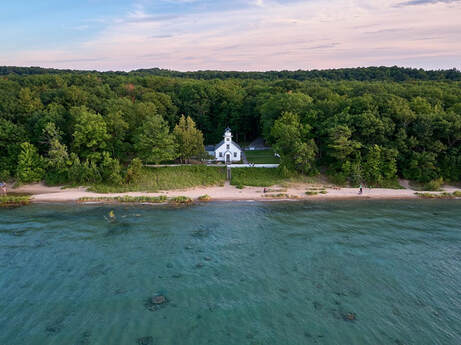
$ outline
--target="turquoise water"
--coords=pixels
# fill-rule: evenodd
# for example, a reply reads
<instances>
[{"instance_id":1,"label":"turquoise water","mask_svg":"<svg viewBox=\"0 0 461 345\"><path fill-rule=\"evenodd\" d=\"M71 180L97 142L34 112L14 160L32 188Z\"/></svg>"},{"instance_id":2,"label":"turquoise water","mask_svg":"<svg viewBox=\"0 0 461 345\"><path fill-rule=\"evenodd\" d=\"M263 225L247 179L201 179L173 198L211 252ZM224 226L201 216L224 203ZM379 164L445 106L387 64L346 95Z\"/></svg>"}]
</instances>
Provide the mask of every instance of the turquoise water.
<instances>
[{"instance_id":1,"label":"turquoise water","mask_svg":"<svg viewBox=\"0 0 461 345\"><path fill-rule=\"evenodd\" d=\"M461 203L457 201L356 201L301 203L213 203L186 207L39 205L0 211L0 345L60 344L65 345L113 344L172 345L233 344L237 345L354 344L454 344L461 344ZM165 296L165 302L153 308L149 301L154 296ZM118 220L110 224L104 218L112 208Z\"/></svg>"}]
</instances>

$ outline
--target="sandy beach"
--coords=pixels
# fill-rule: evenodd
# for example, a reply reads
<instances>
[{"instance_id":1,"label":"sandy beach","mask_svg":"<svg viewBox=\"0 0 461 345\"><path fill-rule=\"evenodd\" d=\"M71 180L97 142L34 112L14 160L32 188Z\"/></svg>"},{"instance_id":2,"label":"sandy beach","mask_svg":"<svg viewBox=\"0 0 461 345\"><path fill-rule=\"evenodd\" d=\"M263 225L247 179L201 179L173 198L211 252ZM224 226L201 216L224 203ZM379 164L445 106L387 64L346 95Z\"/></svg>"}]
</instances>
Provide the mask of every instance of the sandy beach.
<instances>
[{"instance_id":1,"label":"sandy beach","mask_svg":"<svg viewBox=\"0 0 461 345\"><path fill-rule=\"evenodd\" d=\"M154 197L163 195L169 197L186 196L194 200L205 194L210 196L211 200L220 201L243 201L304 200L339 199L411 199L418 198L415 190L411 189L406 181L401 181L401 185L406 189L364 188L362 194L360 195L357 188L345 188L307 184L297 184L286 188L278 186L273 186L267 189L266 194L263 187L247 187L240 189L227 183L223 186L205 187L196 187L196 188L161 191L156 193L140 192L116 193L96 193L87 191L86 187L73 188L49 187L42 184L34 184L26 185L16 188L9 188L9 193L23 193L32 195L31 202L74 202L78 201L82 198L87 198L129 196L150 196ZM442 191L452 193L455 191L461 191L461 189L451 186L444 186ZM306 191L317 192L323 189L325 194L320 193L313 195L306 195Z\"/></svg>"}]
</instances>

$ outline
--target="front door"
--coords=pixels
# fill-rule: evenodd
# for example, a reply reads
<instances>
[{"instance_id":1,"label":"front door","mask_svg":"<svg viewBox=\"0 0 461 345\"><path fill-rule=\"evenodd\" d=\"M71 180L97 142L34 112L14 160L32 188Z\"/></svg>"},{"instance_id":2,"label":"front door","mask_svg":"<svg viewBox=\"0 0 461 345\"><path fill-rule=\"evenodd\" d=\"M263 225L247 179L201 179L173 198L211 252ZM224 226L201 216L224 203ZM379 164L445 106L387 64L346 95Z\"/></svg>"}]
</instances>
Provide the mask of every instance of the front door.
<instances>
[{"instance_id":1,"label":"front door","mask_svg":"<svg viewBox=\"0 0 461 345\"><path fill-rule=\"evenodd\" d=\"M231 161L231 156L228 152L226 155L226 163L230 163Z\"/></svg>"}]
</instances>

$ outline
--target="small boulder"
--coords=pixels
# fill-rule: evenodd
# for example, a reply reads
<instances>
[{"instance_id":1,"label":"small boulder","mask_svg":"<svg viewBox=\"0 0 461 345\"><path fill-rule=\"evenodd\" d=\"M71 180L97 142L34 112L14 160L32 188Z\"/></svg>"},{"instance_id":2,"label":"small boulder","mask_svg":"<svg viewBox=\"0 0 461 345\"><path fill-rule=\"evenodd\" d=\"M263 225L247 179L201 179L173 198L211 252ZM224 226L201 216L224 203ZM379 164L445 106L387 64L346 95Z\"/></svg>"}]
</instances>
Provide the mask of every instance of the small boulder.
<instances>
[{"instance_id":1,"label":"small boulder","mask_svg":"<svg viewBox=\"0 0 461 345\"><path fill-rule=\"evenodd\" d=\"M166 303L167 301L166 297L162 295L157 295L153 297L152 296L151 303L155 305L160 305Z\"/></svg>"},{"instance_id":2,"label":"small boulder","mask_svg":"<svg viewBox=\"0 0 461 345\"><path fill-rule=\"evenodd\" d=\"M347 321L355 321L356 319L356 314L354 313L349 312L344 315L344 320Z\"/></svg>"}]
</instances>

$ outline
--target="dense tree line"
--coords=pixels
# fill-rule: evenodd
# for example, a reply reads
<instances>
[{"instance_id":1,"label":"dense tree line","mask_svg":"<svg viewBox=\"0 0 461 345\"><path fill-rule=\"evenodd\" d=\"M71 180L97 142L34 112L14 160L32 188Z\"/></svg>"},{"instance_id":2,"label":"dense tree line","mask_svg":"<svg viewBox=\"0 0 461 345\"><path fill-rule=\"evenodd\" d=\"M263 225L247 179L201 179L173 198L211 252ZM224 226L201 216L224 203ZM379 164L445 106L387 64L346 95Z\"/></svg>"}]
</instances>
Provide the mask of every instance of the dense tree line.
<instances>
[{"instance_id":1,"label":"dense tree line","mask_svg":"<svg viewBox=\"0 0 461 345\"><path fill-rule=\"evenodd\" d=\"M234 72L193 72L189 74L160 70L165 76L151 75L150 71L122 72L98 72L43 70L4 67L0 71L0 177L13 176L25 182L44 177L50 182L72 181L76 183L109 181L116 183L136 175L136 168L141 163L136 158L155 163L177 159L183 162L202 151L203 142L213 144L221 141L224 127L231 126L237 142L244 143L262 135L281 154L283 169L311 174L324 169L340 182L366 181L378 185L400 176L425 183L440 178L461 181L461 84L459 71L427 71L392 68L379 68L321 71L299 71L300 78L295 77L297 72L268 72L264 78L258 74Z\"/></svg>"},{"instance_id":2,"label":"dense tree line","mask_svg":"<svg viewBox=\"0 0 461 345\"><path fill-rule=\"evenodd\" d=\"M406 68L394 66L390 67L379 67L347 68L338 69L318 70L277 71L257 72L221 71L209 70L189 72L182 72L157 68L136 70L129 72L105 72L105 74L120 75L153 76L211 80L212 79L220 79L222 80L231 79L276 80L285 79L292 79L300 81L311 80L333 80L338 81L342 80L369 81L404 81L415 80L448 81L461 81L461 73L458 69L438 70L428 70L412 68ZM16 74L21 75L46 74L77 73L99 73L95 71L63 70L47 68L30 67L0 66L0 75Z\"/></svg>"}]
</instances>

